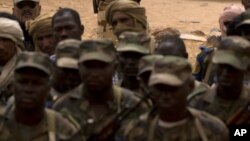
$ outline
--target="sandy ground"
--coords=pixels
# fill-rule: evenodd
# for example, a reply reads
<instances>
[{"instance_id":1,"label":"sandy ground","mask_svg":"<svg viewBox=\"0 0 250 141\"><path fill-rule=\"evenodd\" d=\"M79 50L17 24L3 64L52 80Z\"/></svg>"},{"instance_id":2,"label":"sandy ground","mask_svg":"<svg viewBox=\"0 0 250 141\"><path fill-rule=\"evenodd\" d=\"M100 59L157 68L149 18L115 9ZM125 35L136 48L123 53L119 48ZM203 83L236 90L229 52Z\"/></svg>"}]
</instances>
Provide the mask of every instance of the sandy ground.
<instances>
[{"instance_id":1,"label":"sandy ground","mask_svg":"<svg viewBox=\"0 0 250 141\"><path fill-rule=\"evenodd\" d=\"M196 30L201 30L208 34L212 28L218 28L218 18L224 7L232 3L236 4L240 4L240 0L142 0L141 6L146 6L149 23L150 23L151 31L167 27L173 27L179 29L183 33L184 33ZM55 9L59 7L68 7L76 9L80 13L82 21L85 25L85 30L84 39L95 38L97 25L96 24L96 15L93 14L92 1L90 0L41 0L42 12L45 12L49 10ZM12 0L0 0L0 11L12 11ZM190 54L190 59L193 64L195 56L197 54L198 50L197 44L193 45L188 43L188 51Z\"/></svg>"}]
</instances>

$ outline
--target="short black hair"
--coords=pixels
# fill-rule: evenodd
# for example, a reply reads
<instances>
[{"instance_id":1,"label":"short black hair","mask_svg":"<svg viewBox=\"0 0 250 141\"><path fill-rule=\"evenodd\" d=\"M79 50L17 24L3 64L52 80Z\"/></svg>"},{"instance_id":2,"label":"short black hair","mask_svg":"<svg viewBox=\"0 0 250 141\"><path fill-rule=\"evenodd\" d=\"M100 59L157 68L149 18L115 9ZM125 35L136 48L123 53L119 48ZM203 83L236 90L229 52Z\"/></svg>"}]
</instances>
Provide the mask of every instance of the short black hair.
<instances>
[{"instance_id":1,"label":"short black hair","mask_svg":"<svg viewBox=\"0 0 250 141\"><path fill-rule=\"evenodd\" d=\"M188 55L184 41L178 36L176 35L166 35L163 37L162 38L157 47L159 49L156 49L156 53L158 54L165 55L170 55L182 57L187 58L188 56ZM168 42L173 43L175 47L176 48L171 48L171 49L167 46L163 45ZM159 48L164 48L165 46L166 50L163 52L160 51Z\"/></svg>"},{"instance_id":2,"label":"short black hair","mask_svg":"<svg viewBox=\"0 0 250 141\"><path fill-rule=\"evenodd\" d=\"M52 18L52 26L54 26L54 21L55 17L64 15L66 13L70 13L73 17L73 18L77 24L77 26L78 24L80 28L82 24L81 21L79 13L75 10L70 8L60 8L54 15Z\"/></svg>"}]
</instances>

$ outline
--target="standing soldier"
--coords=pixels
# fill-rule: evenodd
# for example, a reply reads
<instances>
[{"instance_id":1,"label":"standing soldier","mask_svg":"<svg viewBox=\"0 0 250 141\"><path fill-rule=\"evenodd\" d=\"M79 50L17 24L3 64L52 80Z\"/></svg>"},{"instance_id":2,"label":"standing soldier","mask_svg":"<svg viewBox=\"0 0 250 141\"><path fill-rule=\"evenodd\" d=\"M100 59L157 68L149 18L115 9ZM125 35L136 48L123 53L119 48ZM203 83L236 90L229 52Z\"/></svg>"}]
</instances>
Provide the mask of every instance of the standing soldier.
<instances>
[{"instance_id":1,"label":"standing soldier","mask_svg":"<svg viewBox=\"0 0 250 141\"><path fill-rule=\"evenodd\" d=\"M106 20L105 17L105 11L108 5L113 1L116 1L114 0L92 0L93 2L93 9L95 14L97 14L97 18L98 32L98 36L101 38L112 39L110 40L116 41L116 39L113 33L112 32L110 25L108 25ZM139 4L141 0L132 0L138 2Z\"/></svg>"},{"instance_id":2,"label":"standing soldier","mask_svg":"<svg viewBox=\"0 0 250 141\"><path fill-rule=\"evenodd\" d=\"M125 135L128 141L199 141L228 141L229 139L228 131L222 121L215 117L207 113L196 110L188 107L186 99L188 94L193 91L194 85L194 80L191 73L192 69L190 64L186 59L178 57L172 56L169 56L156 60L153 71L150 77L149 81L149 85L156 107L156 112L154 115L142 116L139 121L135 121L128 125L125 131Z\"/></svg>"},{"instance_id":3,"label":"standing soldier","mask_svg":"<svg viewBox=\"0 0 250 141\"><path fill-rule=\"evenodd\" d=\"M33 46L32 38L29 34L26 26L26 22L30 20L33 20L40 15L41 11L41 9L40 0L13 0L14 5L13 10L13 15L17 17L18 20L21 25L21 27L23 31L25 39L24 41L25 45L25 49L29 51L33 51L35 50Z\"/></svg>"},{"instance_id":4,"label":"standing soldier","mask_svg":"<svg viewBox=\"0 0 250 141\"><path fill-rule=\"evenodd\" d=\"M52 64L49 58L45 54L39 53L30 52L26 52L19 55L17 61L15 68L13 84L13 89L15 100L15 105L7 108L1 120L1 125L0 140L9 141L17 140L26 141L58 141L65 140L80 141L79 138L71 139L78 131L74 126L60 115L60 114L53 111L45 108L45 102L50 90L50 79L52 72Z\"/></svg>"},{"instance_id":5,"label":"standing soldier","mask_svg":"<svg viewBox=\"0 0 250 141\"><path fill-rule=\"evenodd\" d=\"M35 19L31 21L27 22L27 28L29 32L33 39L35 50L35 51L39 51L49 55L49 56L55 53L55 41L53 36L52 23L52 18L55 12L48 12L50 13L46 13L39 16Z\"/></svg>"},{"instance_id":6,"label":"standing soldier","mask_svg":"<svg viewBox=\"0 0 250 141\"><path fill-rule=\"evenodd\" d=\"M81 84L81 80L79 74L78 61L80 49L80 45L81 41L73 39L67 39L62 41L57 45L56 50L56 54L55 52L56 58L55 64L55 69L52 81L52 87L50 93L52 99L51 104L55 103L58 100L63 96L69 93L73 93L73 91L77 89L77 87Z\"/></svg>"},{"instance_id":7,"label":"standing soldier","mask_svg":"<svg viewBox=\"0 0 250 141\"><path fill-rule=\"evenodd\" d=\"M115 116L120 113L126 111L136 104L139 100L131 91L112 85L112 77L118 65L116 51L112 42L107 40L89 40L83 42L80 46L82 51L79 60L79 66L80 74L83 84L79 89L79 92L73 93L67 96L62 98L59 102L54 105L54 109L62 113L71 121L82 128L82 132L86 137L90 137L97 129L107 129L101 125L112 119L111 117ZM145 112L145 108L140 105L137 108L129 117L133 118L138 116L142 113ZM116 128L108 128L116 131ZM107 134L110 133L106 130Z\"/></svg>"},{"instance_id":8,"label":"standing soldier","mask_svg":"<svg viewBox=\"0 0 250 141\"><path fill-rule=\"evenodd\" d=\"M0 79L0 96L1 94L0 100L1 98L0 104L5 106L8 99L11 95L12 95L10 91L10 84L13 78L13 73L16 61L17 56L21 53L21 48L24 48L23 41L24 38L22 30L18 22L7 18L4 18L0 17L0 74L1 72Z\"/></svg>"},{"instance_id":9,"label":"standing soldier","mask_svg":"<svg viewBox=\"0 0 250 141\"><path fill-rule=\"evenodd\" d=\"M139 60L144 56L150 54L149 46L150 42L150 37L146 35L148 34L136 32L123 32L119 37L119 41L117 47L117 52L119 53L120 67L119 73L121 73L121 79L120 86L137 92L139 91L139 83L137 79L138 69Z\"/></svg>"},{"instance_id":10,"label":"standing soldier","mask_svg":"<svg viewBox=\"0 0 250 141\"><path fill-rule=\"evenodd\" d=\"M247 106L250 100L250 90L246 87L245 87L243 83L244 79L244 75L249 64L249 58L247 57L250 53L249 54L250 47L250 43L246 40L240 37L233 36L231 37L227 37L223 38L217 50L214 55L212 60L215 65L216 79L216 85L209 92L204 95L201 95L193 98L190 103L191 106L201 110L205 111L214 115L218 117L226 123L230 122L229 121L238 111Z\"/></svg>"}]
</instances>

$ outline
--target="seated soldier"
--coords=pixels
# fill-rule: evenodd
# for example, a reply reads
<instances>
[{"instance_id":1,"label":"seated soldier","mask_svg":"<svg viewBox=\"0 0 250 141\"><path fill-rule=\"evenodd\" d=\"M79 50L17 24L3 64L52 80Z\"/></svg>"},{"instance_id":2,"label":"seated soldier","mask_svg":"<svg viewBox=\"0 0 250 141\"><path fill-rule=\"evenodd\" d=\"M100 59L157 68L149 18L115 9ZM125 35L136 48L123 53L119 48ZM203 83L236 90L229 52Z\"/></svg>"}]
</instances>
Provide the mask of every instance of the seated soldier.
<instances>
[{"instance_id":1,"label":"seated soldier","mask_svg":"<svg viewBox=\"0 0 250 141\"><path fill-rule=\"evenodd\" d=\"M246 40L240 37L233 36L231 37L227 37L223 38L217 50L214 55L212 60L215 65L215 70L216 74L217 82L213 88L206 94L195 97L190 101L190 105L195 108L205 111L214 115L218 117L226 123L228 124L229 120L240 110L248 104L250 100L250 90L244 86L243 82L244 80L244 75L248 65L248 58L250 47L250 43Z\"/></svg>"},{"instance_id":2,"label":"seated soldier","mask_svg":"<svg viewBox=\"0 0 250 141\"><path fill-rule=\"evenodd\" d=\"M2 141L11 141L16 140L29 141L33 140L34 141L59 141L63 140L76 141L80 141L80 138L78 136L74 136L79 130L72 124L65 119L58 113L54 111L45 108L45 103L46 99L49 94L50 86L50 80L52 72L53 67L48 56L40 53L24 52L18 57L17 62L15 67L13 85L12 84L15 100L15 104L7 108L1 120L0 139Z\"/></svg>"},{"instance_id":3,"label":"seated soldier","mask_svg":"<svg viewBox=\"0 0 250 141\"><path fill-rule=\"evenodd\" d=\"M124 132L125 136L128 141L197 141L229 141L229 136L228 131L226 127L221 120L207 113L196 110L188 107L186 99L188 94L191 93L194 87L194 80L191 73L192 71L191 65L186 59L178 57L172 56L166 56L166 57L156 60L152 73L149 80L149 85L156 107L154 114L152 112L148 115L143 115L139 121L134 120L129 124Z\"/></svg>"}]
</instances>

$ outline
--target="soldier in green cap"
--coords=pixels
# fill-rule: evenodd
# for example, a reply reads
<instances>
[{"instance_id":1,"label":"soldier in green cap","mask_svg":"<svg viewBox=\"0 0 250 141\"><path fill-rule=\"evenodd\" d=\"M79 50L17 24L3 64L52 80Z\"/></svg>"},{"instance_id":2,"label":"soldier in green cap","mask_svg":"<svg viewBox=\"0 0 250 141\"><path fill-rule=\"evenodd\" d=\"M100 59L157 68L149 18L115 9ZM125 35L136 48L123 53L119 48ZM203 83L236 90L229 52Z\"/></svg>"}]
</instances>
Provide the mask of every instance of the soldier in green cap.
<instances>
[{"instance_id":1,"label":"soldier in green cap","mask_svg":"<svg viewBox=\"0 0 250 141\"><path fill-rule=\"evenodd\" d=\"M196 110L189 107L188 108L186 99L188 94L193 91L194 85L194 80L191 73L192 69L190 64L186 59L178 57L172 56L169 56L156 60L152 73L149 80L149 85L156 107L156 112L153 116L152 114L142 116L139 121L132 121L129 125L128 123L127 129L124 134L128 141L178 141L220 141L228 141L229 139L228 131L226 127L221 120L207 113Z\"/></svg>"},{"instance_id":2,"label":"soldier in green cap","mask_svg":"<svg viewBox=\"0 0 250 141\"><path fill-rule=\"evenodd\" d=\"M206 111L218 117L222 120L227 124L230 124L231 119L238 111L247 106L250 100L250 93L249 88L243 85L244 77L245 73L249 64L249 57L250 43L246 40L240 37L233 36L231 37L227 37L223 38L219 46L212 59L213 63L217 66L215 67L216 77L216 82L215 86L208 93L193 98L190 103L191 106L201 110Z\"/></svg>"},{"instance_id":3,"label":"soldier in green cap","mask_svg":"<svg viewBox=\"0 0 250 141\"><path fill-rule=\"evenodd\" d=\"M45 108L45 103L46 99L49 94L50 86L50 81L53 67L51 62L49 58L44 54L40 53L24 52L18 57L15 69L14 76L13 84L12 86L14 94L15 100L14 105L7 108L1 120L0 136L0 140L9 141L17 140L26 141L48 141L75 140L79 141L81 139L79 138L70 139L77 133L78 129L67 120L63 118L63 116L56 112Z\"/></svg>"},{"instance_id":4,"label":"soldier in green cap","mask_svg":"<svg viewBox=\"0 0 250 141\"><path fill-rule=\"evenodd\" d=\"M118 63L117 58L117 54L116 50L112 41L106 40L87 40L80 44L81 54L79 60L79 69L81 78L84 85L80 86L77 92L71 94L62 98L59 103L54 105L54 109L62 113L71 121L77 124L76 126L82 127L82 132L86 137L90 137L91 135L96 129L101 128L102 124L111 119L111 117L116 115L121 112L125 109L129 109L136 104L139 100L131 91L112 85L112 77L117 67ZM145 111L144 105L140 105L128 118L136 117Z\"/></svg>"},{"instance_id":5,"label":"soldier in green cap","mask_svg":"<svg viewBox=\"0 0 250 141\"><path fill-rule=\"evenodd\" d=\"M119 41L117 47L117 52L119 53L120 69L119 71L121 75L121 79L120 86L129 89L133 91L139 91L139 84L137 78L139 60L144 56L150 54L149 46L150 42L150 37L143 33L133 32L123 32L119 37Z\"/></svg>"},{"instance_id":6,"label":"soldier in green cap","mask_svg":"<svg viewBox=\"0 0 250 141\"><path fill-rule=\"evenodd\" d=\"M56 54L55 52L56 57L55 64L56 64L52 81L52 87L50 92L51 100L50 106L58 100L64 95L66 95L69 93L71 93L76 90L79 85L81 84L81 80L79 75L78 62L79 55L80 49L80 45L81 41L73 39L67 39L60 42L59 43L56 48Z\"/></svg>"}]
</instances>

